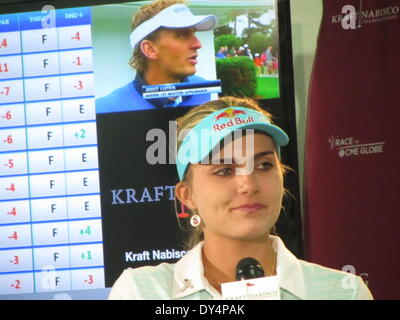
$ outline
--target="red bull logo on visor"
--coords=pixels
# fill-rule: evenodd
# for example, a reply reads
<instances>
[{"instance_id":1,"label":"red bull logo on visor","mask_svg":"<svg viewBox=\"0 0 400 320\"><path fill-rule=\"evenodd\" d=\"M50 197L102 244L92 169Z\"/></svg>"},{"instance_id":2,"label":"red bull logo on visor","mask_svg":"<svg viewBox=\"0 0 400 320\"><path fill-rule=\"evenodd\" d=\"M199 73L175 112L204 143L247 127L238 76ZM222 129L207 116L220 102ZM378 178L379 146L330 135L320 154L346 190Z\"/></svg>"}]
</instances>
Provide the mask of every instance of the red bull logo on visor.
<instances>
[{"instance_id":1,"label":"red bull logo on visor","mask_svg":"<svg viewBox=\"0 0 400 320\"><path fill-rule=\"evenodd\" d=\"M235 109L228 109L223 112L222 112L215 117L215 121L217 121L223 119L230 119L224 123L216 124L213 127L214 131L219 131L225 129L226 127L230 127L247 123L251 123L255 122L252 116L248 116L246 119L242 119L237 116L240 115L244 115L248 114L244 111Z\"/></svg>"},{"instance_id":2,"label":"red bull logo on visor","mask_svg":"<svg viewBox=\"0 0 400 320\"><path fill-rule=\"evenodd\" d=\"M230 108L221 113L217 115L215 121L218 121L219 119L226 118L232 118L240 114L248 114L244 111Z\"/></svg>"}]
</instances>

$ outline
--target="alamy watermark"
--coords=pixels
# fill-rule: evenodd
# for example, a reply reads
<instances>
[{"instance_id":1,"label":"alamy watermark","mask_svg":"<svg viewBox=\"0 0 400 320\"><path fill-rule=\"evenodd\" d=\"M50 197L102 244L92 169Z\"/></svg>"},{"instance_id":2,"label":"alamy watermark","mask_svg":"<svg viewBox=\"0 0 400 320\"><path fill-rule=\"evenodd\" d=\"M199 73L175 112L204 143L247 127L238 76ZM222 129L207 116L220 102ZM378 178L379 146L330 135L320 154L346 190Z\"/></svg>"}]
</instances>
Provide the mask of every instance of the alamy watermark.
<instances>
[{"instance_id":1,"label":"alamy watermark","mask_svg":"<svg viewBox=\"0 0 400 320\"><path fill-rule=\"evenodd\" d=\"M341 270L349 274L343 277L341 284L343 289L350 290L356 290L357 288L357 278L355 277L356 273L356 268L352 265L344 265ZM366 273L362 273L358 275L363 279L367 286L368 286L368 274Z\"/></svg>"},{"instance_id":2,"label":"alamy watermark","mask_svg":"<svg viewBox=\"0 0 400 320\"><path fill-rule=\"evenodd\" d=\"M213 128L200 130L183 129L177 137L177 125L176 121L169 121L169 132L165 133L162 129L154 128L147 132L146 137L146 142L154 142L146 149L146 162L152 165L161 164L176 164L177 160L182 163L221 164L231 164L234 162L241 167L235 167L236 175L243 175L250 174L254 167L254 129L236 130L222 138L215 133ZM177 151L177 146L181 142L179 153ZM221 146L223 146L223 157L221 157ZM167 136L169 141L167 144ZM242 146L245 142L245 147Z\"/></svg>"},{"instance_id":3,"label":"alamy watermark","mask_svg":"<svg viewBox=\"0 0 400 320\"><path fill-rule=\"evenodd\" d=\"M41 24L43 29L47 29L56 27L56 11L54 6L50 5L46 5L42 7L42 13L45 14L42 19Z\"/></svg>"},{"instance_id":4,"label":"alamy watermark","mask_svg":"<svg viewBox=\"0 0 400 320\"><path fill-rule=\"evenodd\" d=\"M41 289L46 290L55 290L61 282L61 278L57 273L54 266L50 265L47 265L42 267L42 268Z\"/></svg>"},{"instance_id":5,"label":"alamy watermark","mask_svg":"<svg viewBox=\"0 0 400 320\"><path fill-rule=\"evenodd\" d=\"M396 5L371 9L362 9L362 0L360 3L360 7L358 10L352 5L346 5L342 7L341 11L342 15L336 15L332 16L332 23L341 23L342 28L345 30L355 30L362 27L363 24L367 24L378 23L398 19L398 15L400 11L400 6Z\"/></svg>"}]
</instances>

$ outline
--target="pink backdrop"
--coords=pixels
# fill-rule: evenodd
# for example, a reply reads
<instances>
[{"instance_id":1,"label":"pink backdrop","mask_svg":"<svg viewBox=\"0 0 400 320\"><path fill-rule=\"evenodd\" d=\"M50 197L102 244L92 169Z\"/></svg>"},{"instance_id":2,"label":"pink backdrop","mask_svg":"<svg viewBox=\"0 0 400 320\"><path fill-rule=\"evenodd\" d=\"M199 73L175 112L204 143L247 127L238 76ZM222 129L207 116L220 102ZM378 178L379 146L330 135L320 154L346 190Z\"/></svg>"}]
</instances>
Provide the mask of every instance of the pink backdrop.
<instances>
[{"instance_id":1,"label":"pink backdrop","mask_svg":"<svg viewBox=\"0 0 400 320\"><path fill-rule=\"evenodd\" d=\"M375 299L400 299L400 283L399 279L400 265L400 138L400 2L396 0L354 0L340 1L324 0L324 14L320 30L310 89L306 146L305 179L305 256L307 260L338 269L354 267L355 273L364 277ZM350 4L359 12L361 7L362 16L357 15L354 25L345 18L341 22L342 7Z\"/></svg>"}]
</instances>

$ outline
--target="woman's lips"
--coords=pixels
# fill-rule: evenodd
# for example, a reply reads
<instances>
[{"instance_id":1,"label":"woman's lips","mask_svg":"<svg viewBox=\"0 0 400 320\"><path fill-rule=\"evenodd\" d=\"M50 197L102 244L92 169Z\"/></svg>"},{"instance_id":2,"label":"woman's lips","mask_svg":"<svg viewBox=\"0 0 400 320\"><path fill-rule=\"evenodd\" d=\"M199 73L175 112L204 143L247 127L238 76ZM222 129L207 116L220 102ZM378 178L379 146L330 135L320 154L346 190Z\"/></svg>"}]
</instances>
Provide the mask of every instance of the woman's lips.
<instances>
[{"instance_id":1,"label":"woman's lips","mask_svg":"<svg viewBox=\"0 0 400 320\"><path fill-rule=\"evenodd\" d=\"M247 213L255 212L265 207L266 206L260 203L250 203L237 207L236 207L232 209L236 211L249 212Z\"/></svg>"}]
</instances>

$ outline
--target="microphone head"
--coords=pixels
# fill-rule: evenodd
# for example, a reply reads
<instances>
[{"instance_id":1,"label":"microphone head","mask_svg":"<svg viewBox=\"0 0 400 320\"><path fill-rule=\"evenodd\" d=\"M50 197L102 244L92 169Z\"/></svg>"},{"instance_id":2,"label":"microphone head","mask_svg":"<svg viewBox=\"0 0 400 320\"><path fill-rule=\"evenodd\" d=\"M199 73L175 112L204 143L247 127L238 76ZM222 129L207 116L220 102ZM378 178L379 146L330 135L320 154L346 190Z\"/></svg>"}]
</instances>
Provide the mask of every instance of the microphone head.
<instances>
[{"instance_id":1,"label":"microphone head","mask_svg":"<svg viewBox=\"0 0 400 320\"><path fill-rule=\"evenodd\" d=\"M264 277L264 271L261 265L256 259L249 257L240 260L236 267L236 279L237 281L250 279Z\"/></svg>"}]
</instances>

